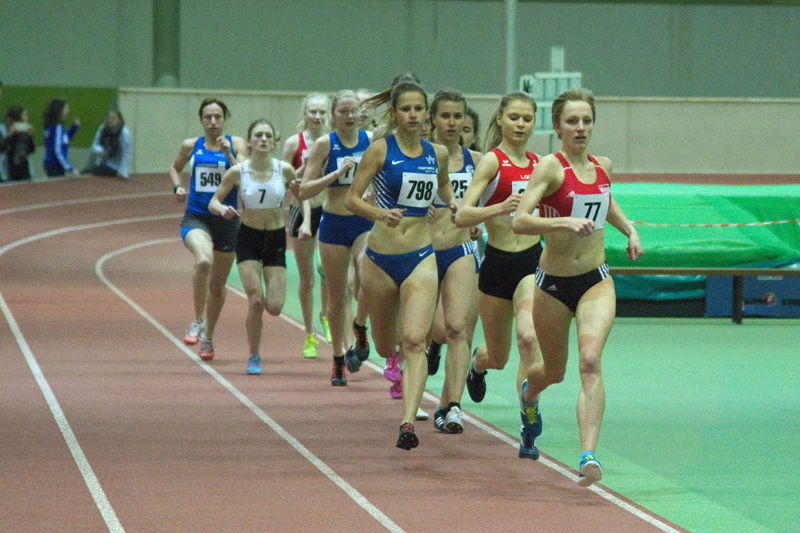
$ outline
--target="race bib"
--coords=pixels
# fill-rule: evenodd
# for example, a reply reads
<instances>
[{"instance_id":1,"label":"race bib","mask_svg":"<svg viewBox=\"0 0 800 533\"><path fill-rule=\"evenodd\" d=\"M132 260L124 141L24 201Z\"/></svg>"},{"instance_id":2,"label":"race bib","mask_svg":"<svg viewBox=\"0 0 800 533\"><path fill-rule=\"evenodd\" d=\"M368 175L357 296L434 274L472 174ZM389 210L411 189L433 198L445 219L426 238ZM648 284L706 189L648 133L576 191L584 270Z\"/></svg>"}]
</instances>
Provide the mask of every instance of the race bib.
<instances>
[{"instance_id":1,"label":"race bib","mask_svg":"<svg viewBox=\"0 0 800 533\"><path fill-rule=\"evenodd\" d=\"M449 176L450 183L453 190L453 197L457 205L459 206L466 190L468 187L472 177L472 173L450 173ZM435 193L434 204L439 206L446 205L439 195L437 186L437 192Z\"/></svg>"},{"instance_id":2,"label":"race bib","mask_svg":"<svg viewBox=\"0 0 800 533\"><path fill-rule=\"evenodd\" d=\"M225 163L220 162L216 165L197 165L195 168L195 189L197 192L210 193L214 193L220 184L223 176L226 170Z\"/></svg>"},{"instance_id":3,"label":"race bib","mask_svg":"<svg viewBox=\"0 0 800 533\"><path fill-rule=\"evenodd\" d=\"M355 174L362 157L362 154L349 156L356 162L353 166L349 168L345 174L338 179L338 183L342 185L348 185L352 184ZM337 169L342 167L343 162L346 157L339 157L336 161L337 165Z\"/></svg>"},{"instance_id":4,"label":"race bib","mask_svg":"<svg viewBox=\"0 0 800 533\"><path fill-rule=\"evenodd\" d=\"M434 174L428 174L404 172L402 175L402 183L399 196L397 202L399 206L408 207L426 208L431 205L435 195L437 187L437 176Z\"/></svg>"},{"instance_id":5,"label":"race bib","mask_svg":"<svg viewBox=\"0 0 800 533\"><path fill-rule=\"evenodd\" d=\"M606 192L596 194L576 194L573 199L572 210L570 216L577 218L585 218L593 221L596 229L602 229L604 226L609 206L609 196Z\"/></svg>"}]
</instances>

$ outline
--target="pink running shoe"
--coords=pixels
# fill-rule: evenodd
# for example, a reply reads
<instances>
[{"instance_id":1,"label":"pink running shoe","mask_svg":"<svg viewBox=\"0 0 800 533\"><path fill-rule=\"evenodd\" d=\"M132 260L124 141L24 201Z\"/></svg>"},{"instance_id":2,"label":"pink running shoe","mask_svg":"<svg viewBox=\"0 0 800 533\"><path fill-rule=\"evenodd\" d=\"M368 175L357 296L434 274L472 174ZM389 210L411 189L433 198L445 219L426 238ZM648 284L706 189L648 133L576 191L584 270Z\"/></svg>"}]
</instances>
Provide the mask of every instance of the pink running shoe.
<instances>
[{"instance_id":1,"label":"pink running shoe","mask_svg":"<svg viewBox=\"0 0 800 533\"><path fill-rule=\"evenodd\" d=\"M398 382L402 380L402 372L399 367L398 362L398 355L395 350L390 357L386 359L383 371L383 375L387 381Z\"/></svg>"},{"instance_id":2,"label":"pink running shoe","mask_svg":"<svg viewBox=\"0 0 800 533\"><path fill-rule=\"evenodd\" d=\"M393 399L403 399L403 392L402 381L396 381L390 386L389 391L390 397Z\"/></svg>"}]
</instances>

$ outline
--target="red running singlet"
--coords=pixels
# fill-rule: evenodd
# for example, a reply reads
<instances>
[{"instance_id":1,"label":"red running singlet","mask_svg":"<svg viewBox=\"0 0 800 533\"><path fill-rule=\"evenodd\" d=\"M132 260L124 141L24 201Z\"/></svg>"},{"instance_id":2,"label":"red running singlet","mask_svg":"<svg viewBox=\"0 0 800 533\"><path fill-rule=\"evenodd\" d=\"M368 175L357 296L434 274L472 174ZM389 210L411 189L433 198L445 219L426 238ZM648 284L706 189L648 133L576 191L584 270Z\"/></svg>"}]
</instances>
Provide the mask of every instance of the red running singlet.
<instances>
[{"instance_id":1,"label":"red running singlet","mask_svg":"<svg viewBox=\"0 0 800 533\"><path fill-rule=\"evenodd\" d=\"M490 181L481 197L479 205L484 206L489 206L494 204L501 203L512 194L519 194L523 193L527 186L531 175L535 166L539 161L539 156L531 152L525 152L530 164L525 167L519 167L513 164L505 153L496 147L491 152L495 154L498 160L499 168L494 178Z\"/></svg>"},{"instance_id":2,"label":"red running singlet","mask_svg":"<svg viewBox=\"0 0 800 533\"><path fill-rule=\"evenodd\" d=\"M297 150L294 155L292 161L292 165L294 169L300 168L307 158L309 150L309 147L305 140L303 132L302 131L298 133L298 146Z\"/></svg>"},{"instance_id":3,"label":"red running singlet","mask_svg":"<svg viewBox=\"0 0 800 533\"><path fill-rule=\"evenodd\" d=\"M556 151L555 155L562 165L564 176L561 186L552 194L541 199L539 206L539 212L541 217L563 217L586 218L594 221L595 229L600 229L604 226L611 197L610 188L610 181L605 171L593 156L587 154L589 160L595 165L596 180L592 184L583 183L578 179L569 163L563 154Z\"/></svg>"}]
</instances>

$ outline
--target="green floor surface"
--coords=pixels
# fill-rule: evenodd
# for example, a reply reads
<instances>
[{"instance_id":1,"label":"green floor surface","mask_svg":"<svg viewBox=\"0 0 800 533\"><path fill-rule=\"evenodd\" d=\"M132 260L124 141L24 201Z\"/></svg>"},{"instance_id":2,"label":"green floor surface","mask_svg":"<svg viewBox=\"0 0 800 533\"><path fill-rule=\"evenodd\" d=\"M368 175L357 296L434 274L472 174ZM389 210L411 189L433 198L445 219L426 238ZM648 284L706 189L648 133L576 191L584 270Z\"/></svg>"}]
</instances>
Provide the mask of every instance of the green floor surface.
<instances>
[{"instance_id":1,"label":"green floor surface","mask_svg":"<svg viewBox=\"0 0 800 533\"><path fill-rule=\"evenodd\" d=\"M746 319L741 326L724 319L619 318L602 356L607 403L600 443L596 452L604 466L604 484L623 496L690 531L716 533L772 531L795 531L800 520L800 486L790 461L800 428L800 374L797 363L800 340L800 319ZM566 381L547 390L540 399L545 432L536 441L542 452L574 469L579 455L575 409L578 388L577 355L574 332ZM490 371L487 377L488 392L483 402L475 405L464 393L463 408L516 437L519 427L514 379L518 359L515 351L504 371ZM290 252L285 313L300 320L296 269ZM438 396L444 375L442 370L428 380L427 389ZM230 283L240 286L235 268ZM474 343L483 341L479 325ZM320 303L316 291L315 317Z\"/></svg>"}]
</instances>

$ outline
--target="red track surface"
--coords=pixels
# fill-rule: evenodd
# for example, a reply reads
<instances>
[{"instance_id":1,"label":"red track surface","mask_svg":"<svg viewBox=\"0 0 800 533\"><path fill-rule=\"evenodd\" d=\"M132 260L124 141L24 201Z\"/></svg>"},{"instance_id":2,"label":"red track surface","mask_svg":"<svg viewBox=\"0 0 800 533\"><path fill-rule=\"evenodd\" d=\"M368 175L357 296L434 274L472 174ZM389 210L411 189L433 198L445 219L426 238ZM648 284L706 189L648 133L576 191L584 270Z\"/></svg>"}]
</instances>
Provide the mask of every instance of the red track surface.
<instances>
[{"instance_id":1,"label":"red track surface","mask_svg":"<svg viewBox=\"0 0 800 533\"><path fill-rule=\"evenodd\" d=\"M322 343L319 360L301 358L302 332L285 320L265 317L264 376L245 376L244 300L230 292L215 337L217 357L207 366L179 342L190 315L190 256L177 239L180 208L169 195L138 196L167 190L163 176L139 176L128 182L96 178L66 179L0 187L0 293L6 306L0 332L0 531L436 531L658 531L656 527L541 463L519 460L510 445L470 424L462 435L439 435L428 421L417 424L421 445L410 453L394 448L401 404L388 398L387 383L369 367L352 376L346 388L329 386L330 353ZM85 455L87 468L80 470L25 356L50 387L74 438L73 449ZM76 203L31 209L22 206L80 200ZM125 218L164 217L113 224ZM96 476L96 485L85 481L88 469ZM125 198L92 201L117 194ZM62 230L41 239L43 232Z\"/></svg>"}]
</instances>

